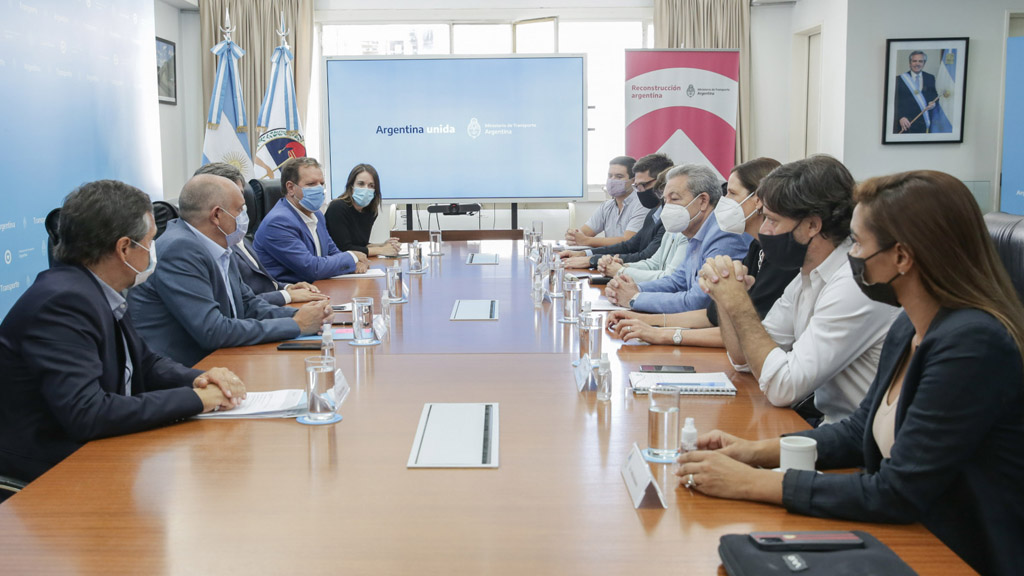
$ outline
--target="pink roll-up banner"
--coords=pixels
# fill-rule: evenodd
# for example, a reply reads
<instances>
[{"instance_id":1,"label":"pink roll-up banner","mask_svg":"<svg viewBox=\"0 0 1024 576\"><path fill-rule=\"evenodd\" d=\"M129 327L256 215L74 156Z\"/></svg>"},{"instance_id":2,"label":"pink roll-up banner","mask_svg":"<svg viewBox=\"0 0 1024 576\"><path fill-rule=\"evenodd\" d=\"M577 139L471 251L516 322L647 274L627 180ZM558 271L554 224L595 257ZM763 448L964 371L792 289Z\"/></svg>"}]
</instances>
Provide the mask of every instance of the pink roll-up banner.
<instances>
[{"instance_id":1,"label":"pink roll-up banner","mask_svg":"<svg viewBox=\"0 0 1024 576\"><path fill-rule=\"evenodd\" d=\"M727 179L735 161L738 98L739 52L734 50L627 50L625 55L626 81L626 153L635 158L657 152L664 152L677 164L696 163L706 165L716 170L723 179Z\"/></svg>"}]
</instances>

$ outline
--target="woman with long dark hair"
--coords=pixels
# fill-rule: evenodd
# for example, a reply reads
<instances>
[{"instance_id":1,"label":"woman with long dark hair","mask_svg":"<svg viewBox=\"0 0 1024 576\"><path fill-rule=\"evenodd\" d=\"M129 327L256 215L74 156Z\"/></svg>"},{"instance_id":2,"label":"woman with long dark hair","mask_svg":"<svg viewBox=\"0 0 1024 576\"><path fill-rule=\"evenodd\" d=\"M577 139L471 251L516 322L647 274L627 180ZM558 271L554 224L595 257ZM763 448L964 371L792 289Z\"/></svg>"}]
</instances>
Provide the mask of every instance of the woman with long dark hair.
<instances>
[{"instance_id":1,"label":"woman with long dark hair","mask_svg":"<svg viewBox=\"0 0 1024 576\"><path fill-rule=\"evenodd\" d=\"M942 172L916 171L869 179L856 189L849 260L855 278L866 297L904 309L890 329L881 352L877 374L863 402L850 417L797 435L817 440L818 469L863 468L857 474L820 474L805 470L771 471L779 464L780 440L746 441L717 430L698 439L699 451L681 455L679 473L687 487L715 496L771 502L803 514L871 522L920 522L982 574L1017 574L1024 563L1024 361L1024 308L993 246L977 204L962 182ZM723 276L710 264L703 271L708 276ZM732 282L736 279L720 277L719 282Z\"/></svg>"},{"instance_id":2,"label":"woman with long dark hair","mask_svg":"<svg viewBox=\"0 0 1024 576\"><path fill-rule=\"evenodd\" d=\"M379 212L382 199L378 173L371 164L358 164L350 172L344 193L330 203L325 213L326 226L332 239L341 251L359 251L371 256L396 256L399 251L398 239L390 238L384 243L370 244L371 231Z\"/></svg>"}]
</instances>

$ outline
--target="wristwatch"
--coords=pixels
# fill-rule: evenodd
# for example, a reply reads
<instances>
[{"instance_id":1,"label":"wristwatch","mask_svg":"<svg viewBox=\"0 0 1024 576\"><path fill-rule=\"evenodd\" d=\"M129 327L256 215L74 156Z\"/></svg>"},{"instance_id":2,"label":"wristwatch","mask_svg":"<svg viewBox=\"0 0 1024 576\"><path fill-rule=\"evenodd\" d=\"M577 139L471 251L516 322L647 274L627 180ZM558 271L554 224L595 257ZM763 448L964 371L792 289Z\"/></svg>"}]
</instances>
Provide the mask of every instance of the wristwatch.
<instances>
[{"instance_id":1,"label":"wristwatch","mask_svg":"<svg viewBox=\"0 0 1024 576\"><path fill-rule=\"evenodd\" d=\"M633 309L635 302L637 298L637 294L633 295L628 302L629 308Z\"/></svg>"},{"instance_id":2,"label":"wristwatch","mask_svg":"<svg viewBox=\"0 0 1024 576\"><path fill-rule=\"evenodd\" d=\"M674 345L680 345L682 341L682 328L677 328L674 333L672 338Z\"/></svg>"}]
</instances>

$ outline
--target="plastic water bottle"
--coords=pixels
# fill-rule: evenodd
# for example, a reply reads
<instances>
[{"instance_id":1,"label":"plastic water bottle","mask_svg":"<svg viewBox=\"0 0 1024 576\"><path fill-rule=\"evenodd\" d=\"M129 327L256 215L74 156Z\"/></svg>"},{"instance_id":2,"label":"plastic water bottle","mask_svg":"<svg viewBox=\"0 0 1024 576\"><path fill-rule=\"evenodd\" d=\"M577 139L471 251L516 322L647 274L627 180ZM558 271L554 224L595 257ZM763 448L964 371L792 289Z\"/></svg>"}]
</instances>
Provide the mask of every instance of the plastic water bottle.
<instances>
[{"instance_id":1,"label":"plastic water bottle","mask_svg":"<svg viewBox=\"0 0 1024 576\"><path fill-rule=\"evenodd\" d=\"M334 355L335 347L333 335L333 325L330 323L324 323L322 327L321 355L325 357L333 357Z\"/></svg>"},{"instance_id":2,"label":"plastic water bottle","mask_svg":"<svg viewBox=\"0 0 1024 576\"><path fill-rule=\"evenodd\" d=\"M610 366L610 361L607 353L603 353L598 366L597 399L603 402L610 401L612 393L612 376Z\"/></svg>"}]
</instances>

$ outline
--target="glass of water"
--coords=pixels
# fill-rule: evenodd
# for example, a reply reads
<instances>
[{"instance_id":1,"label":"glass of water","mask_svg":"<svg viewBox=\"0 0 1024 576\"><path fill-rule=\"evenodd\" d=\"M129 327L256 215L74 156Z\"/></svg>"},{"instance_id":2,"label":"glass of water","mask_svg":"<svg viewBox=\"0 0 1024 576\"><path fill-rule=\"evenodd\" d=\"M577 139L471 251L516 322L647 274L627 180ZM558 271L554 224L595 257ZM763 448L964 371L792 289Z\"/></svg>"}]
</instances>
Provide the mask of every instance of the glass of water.
<instances>
[{"instance_id":1,"label":"glass of water","mask_svg":"<svg viewBox=\"0 0 1024 576\"><path fill-rule=\"evenodd\" d=\"M422 273L424 268L423 265L423 248L418 241L414 241L409 249L410 257L410 273L417 274Z\"/></svg>"},{"instance_id":2,"label":"glass of water","mask_svg":"<svg viewBox=\"0 0 1024 576\"><path fill-rule=\"evenodd\" d=\"M532 230L539 238L543 238L543 220L534 220L532 223Z\"/></svg>"},{"instance_id":3,"label":"glass of water","mask_svg":"<svg viewBox=\"0 0 1024 576\"><path fill-rule=\"evenodd\" d=\"M336 369L334 357L326 356L305 357L306 390L308 399L308 419L312 421L324 421L333 418L336 407L333 397Z\"/></svg>"},{"instance_id":4,"label":"glass of water","mask_svg":"<svg viewBox=\"0 0 1024 576\"><path fill-rule=\"evenodd\" d=\"M563 279L563 315L559 322L576 324L581 307L581 281L573 276L568 276Z\"/></svg>"},{"instance_id":5,"label":"glass of water","mask_svg":"<svg viewBox=\"0 0 1024 576\"><path fill-rule=\"evenodd\" d=\"M368 346L379 343L375 338L373 323L373 297L355 297L353 300L353 336L352 345L361 346Z\"/></svg>"},{"instance_id":6,"label":"glass of water","mask_svg":"<svg viewBox=\"0 0 1024 576\"><path fill-rule=\"evenodd\" d=\"M679 442L679 400L680 396L678 388L673 386L654 386L649 390L650 400L648 427L648 445L651 456L660 459L675 458L678 452Z\"/></svg>"},{"instance_id":7,"label":"glass of water","mask_svg":"<svg viewBox=\"0 0 1024 576\"><path fill-rule=\"evenodd\" d=\"M580 313L578 317L579 337L579 343L580 347L579 354L580 360L585 355L589 355L592 364L597 364L601 357L602 353L602 344L603 316L597 313L591 312L589 313Z\"/></svg>"},{"instance_id":8,"label":"glass of water","mask_svg":"<svg viewBox=\"0 0 1024 576\"><path fill-rule=\"evenodd\" d=\"M439 256L443 255L442 248L442 234L440 230L429 230L430 256Z\"/></svg>"},{"instance_id":9,"label":"glass of water","mask_svg":"<svg viewBox=\"0 0 1024 576\"><path fill-rule=\"evenodd\" d=\"M401 303L406 301L404 297L403 286L403 279L402 270L397 260L392 266L387 268L387 289L389 298L392 303Z\"/></svg>"}]
</instances>

